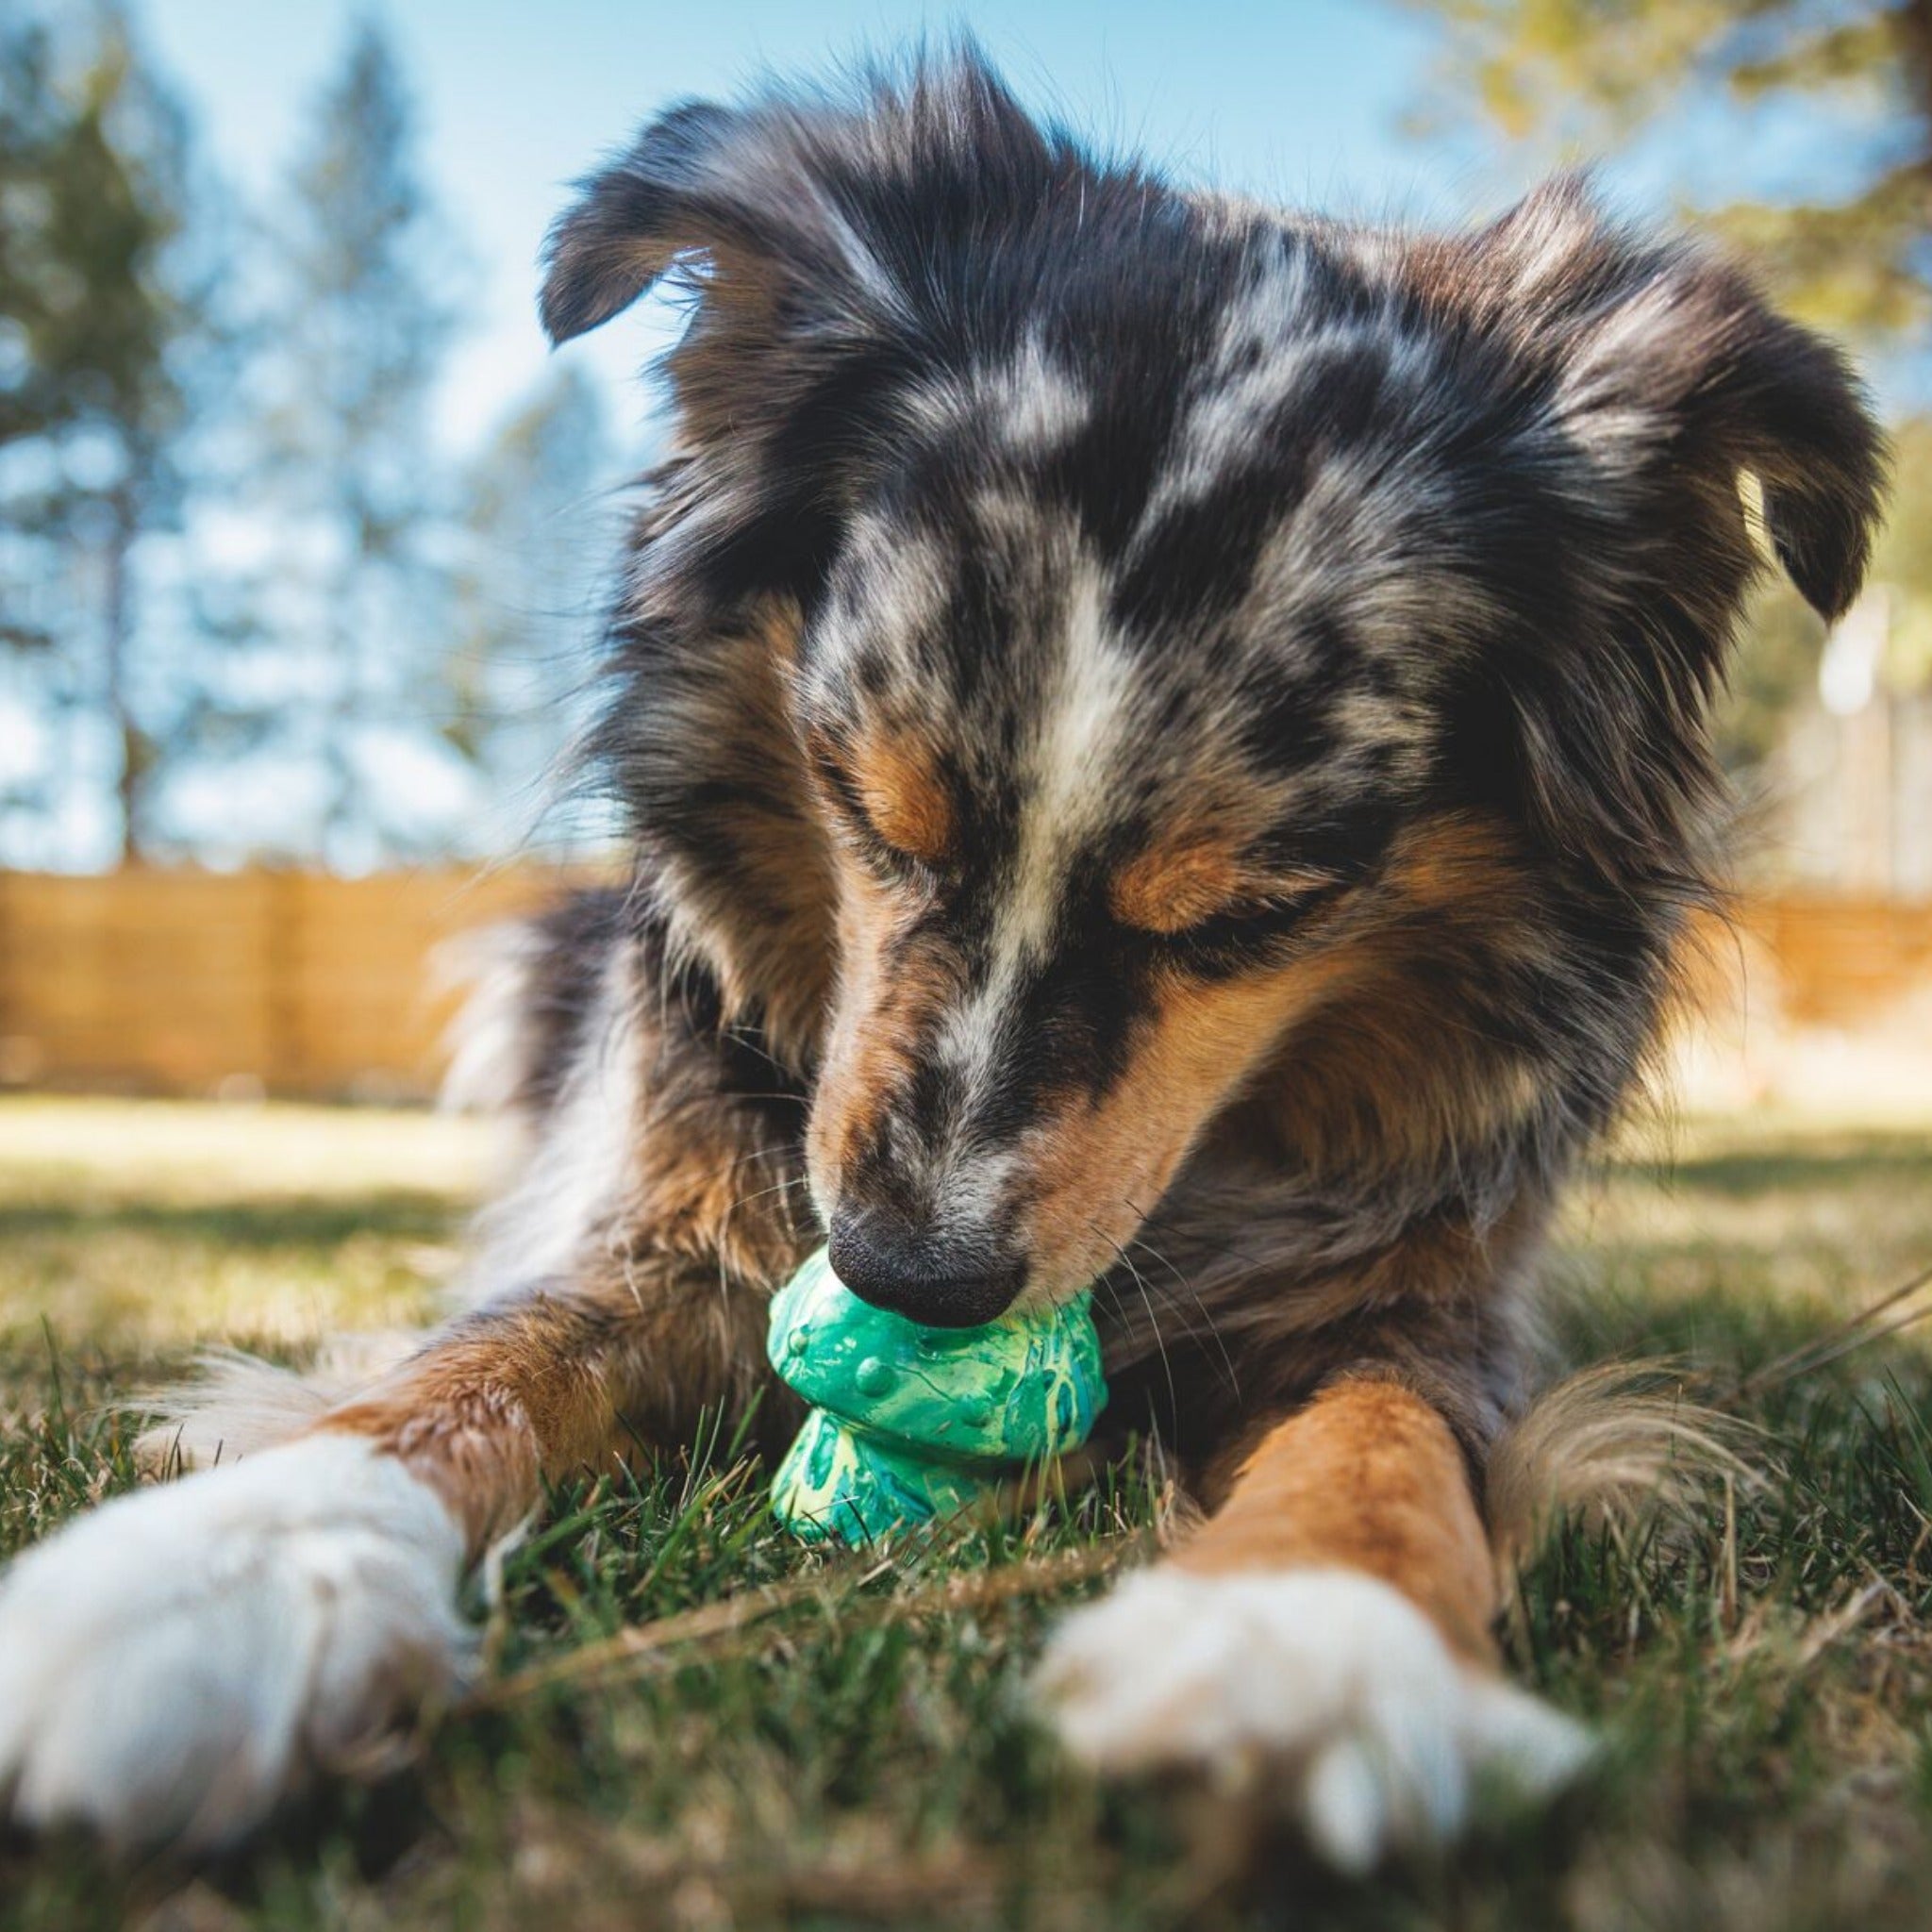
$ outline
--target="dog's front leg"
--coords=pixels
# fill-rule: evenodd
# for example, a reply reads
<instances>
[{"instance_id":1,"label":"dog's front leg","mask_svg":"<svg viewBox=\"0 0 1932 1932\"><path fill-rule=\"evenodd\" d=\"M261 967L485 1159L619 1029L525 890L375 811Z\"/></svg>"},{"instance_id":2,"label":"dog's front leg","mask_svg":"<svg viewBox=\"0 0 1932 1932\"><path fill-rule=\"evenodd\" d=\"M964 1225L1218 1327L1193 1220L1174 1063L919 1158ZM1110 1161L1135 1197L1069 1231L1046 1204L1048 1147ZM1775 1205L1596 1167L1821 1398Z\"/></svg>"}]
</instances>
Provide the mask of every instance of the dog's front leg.
<instances>
[{"instance_id":1,"label":"dog's front leg","mask_svg":"<svg viewBox=\"0 0 1932 1932\"><path fill-rule=\"evenodd\" d=\"M1068 1620L1055 1635L1036 1684L1067 1745L1104 1771L1130 1771L1187 1763L1223 1774L1262 1770L1277 1777L1317 1848L1343 1869L1365 1870L1391 1846L1450 1837L1463 1823L1474 1784L1490 1776L1533 1791L1559 1785L1577 1770L1590 1749L1582 1729L1503 1678L1491 1629L1497 1593L1490 1549L1460 1449L1445 1420L1422 1397L1395 1381L1359 1377L1339 1380L1267 1433L1243 1461L1223 1506L1178 1552Z\"/></svg>"},{"instance_id":2,"label":"dog's front leg","mask_svg":"<svg viewBox=\"0 0 1932 1932\"><path fill-rule=\"evenodd\" d=\"M239 1838L312 1772L356 1760L461 1680L474 1640L457 1596L466 1572L541 1502L545 1482L634 1451L689 1443L705 1416L740 1416L767 1380L763 1344L768 1291L797 1260L788 1162L798 1113L764 1063L746 1093L718 1029L665 996L659 941L629 922L637 891L573 899L510 947L473 1030L504 1062L483 1084L513 1101L533 1133L521 1180L490 1215L467 1284L475 1301L376 1374L331 1350L306 1374L236 1360L170 1403L152 1442L196 1472L114 1500L20 1556L0 1578L0 1825L81 1822L119 1843L222 1844Z\"/></svg>"},{"instance_id":3,"label":"dog's front leg","mask_svg":"<svg viewBox=\"0 0 1932 1932\"><path fill-rule=\"evenodd\" d=\"M401 1366L346 1403L316 1401L306 1422L245 1457L115 1499L20 1557L0 1584L0 1816L30 1826L85 1823L117 1844L219 1845L237 1839L313 1772L351 1765L461 1681L474 1643L457 1594L468 1567L541 1501L543 1480L606 1463L620 1450L619 1409L665 1441L688 1431L697 1406L741 1397L758 1357L762 1299L685 1265L663 1280L630 1278L507 1295L431 1334ZM275 1401L297 1407L304 1385L264 1368L251 1415L245 1390L225 1391L240 1438ZM201 1416L194 1426L208 1440L223 1435L220 1417Z\"/></svg>"}]
</instances>

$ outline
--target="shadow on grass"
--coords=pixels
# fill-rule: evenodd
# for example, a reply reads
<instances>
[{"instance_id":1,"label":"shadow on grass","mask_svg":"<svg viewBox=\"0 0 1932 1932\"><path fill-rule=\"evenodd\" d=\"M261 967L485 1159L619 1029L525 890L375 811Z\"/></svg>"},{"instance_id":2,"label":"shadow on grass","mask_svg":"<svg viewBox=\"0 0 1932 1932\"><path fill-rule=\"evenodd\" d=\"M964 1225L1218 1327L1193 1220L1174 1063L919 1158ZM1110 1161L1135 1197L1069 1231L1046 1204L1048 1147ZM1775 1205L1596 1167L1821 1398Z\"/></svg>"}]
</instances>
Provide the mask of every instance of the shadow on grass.
<instances>
[{"instance_id":1,"label":"shadow on grass","mask_svg":"<svg viewBox=\"0 0 1932 1932\"><path fill-rule=\"evenodd\" d=\"M331 1248L358 1236L436 1242L449 1238L464 1226L466 1213L436 1194L395 1190L335 1200L296 1194L235 1202L172 1204L152 1201L0 1204L0 1243L36 1237L93 1236L124 1232L185 1242L210 1242L256 1251L303 1247Z\"/></svg>"},{"instance_id":2,"label":"shadow on grass","mask_svg":"<svg viewBox=\"0 0 1932 1932\"><path fill-rule=\"evenodd\" d=\"M1807 1139L1806 1142L1618 1162L1610 1171L1624 1177L1650 1181L1672 1192L1702 1192L1740 1200L1780 1191L1824 1191L1849 1185L1918 1181L1932 1186L1932 1135L1861 1132Z\"/></svg>"}]
</instances>

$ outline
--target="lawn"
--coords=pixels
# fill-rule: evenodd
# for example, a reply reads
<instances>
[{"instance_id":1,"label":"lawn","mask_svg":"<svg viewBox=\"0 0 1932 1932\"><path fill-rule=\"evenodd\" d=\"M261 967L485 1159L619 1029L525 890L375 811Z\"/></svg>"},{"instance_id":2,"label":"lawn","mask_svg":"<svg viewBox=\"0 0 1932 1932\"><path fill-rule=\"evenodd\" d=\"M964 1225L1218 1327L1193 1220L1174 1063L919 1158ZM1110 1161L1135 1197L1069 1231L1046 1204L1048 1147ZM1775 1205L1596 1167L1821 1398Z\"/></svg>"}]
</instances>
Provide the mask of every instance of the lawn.
<instances>
[{"instance_id":1,"label":"lawn","mask_svg":"<svg viewBox=\"0 0 1932 1932\"><path fill-rule=\"evenodd\" d=\"M1800 1374L1758 1374L1932 1258L1932 1120L1880 1128L1768 1116L1686 1124L1621 1157L1577 1199L1552 1277L1557 1348L1572 1358L1669 1351L1699 1364L1710 1392L1761 1428L1762 1483L1721 1485L1680 1534L1563 1533L1527 1574L1510 1639L1521 1672L1566 1707L1602 1721L1614 1745L1594 1785L1540 1819L1492 1819L1460 1853L1347 1889L1308 1869L1272 1823L1264 1790L1100 1790L1067 1771L1019 1712L1016 1690L1053 1609L1145 1552L1158 1499L1124 1474L1077 1505L891 1563L808 1557L772 1531L729 1442L648 1479L573 1488L505 1563L489 1617L487 1682L380 1785L325 1793L243 1859L207 1874L103 1874L77 1845L0 1848L0 1927L558 1926L1174 1926L1868 1928L1926 1924L1932 1910L1932 1323ZM127 1424L104 1405L179 1370L208 1338L291 1357L329 1326L394 1324L430 1308L489 1156L474 1125L413 1115L22 1099L0 1108L0 1554L45 1534L75 1507L132 1482Z\"/></svg>"}]
</instances>

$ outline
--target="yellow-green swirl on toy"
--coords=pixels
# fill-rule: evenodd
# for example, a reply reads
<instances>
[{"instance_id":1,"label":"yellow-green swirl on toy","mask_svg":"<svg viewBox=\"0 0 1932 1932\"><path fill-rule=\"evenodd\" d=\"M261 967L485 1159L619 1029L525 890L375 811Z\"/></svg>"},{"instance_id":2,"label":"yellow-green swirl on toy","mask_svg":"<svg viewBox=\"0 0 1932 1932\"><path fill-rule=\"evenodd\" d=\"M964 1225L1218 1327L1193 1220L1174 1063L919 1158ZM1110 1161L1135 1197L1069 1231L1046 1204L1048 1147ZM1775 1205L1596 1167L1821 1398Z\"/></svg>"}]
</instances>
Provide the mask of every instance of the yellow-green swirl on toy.
<instances>
[{"instance_id":1,"label":"yellow-green swirl on toy","mask_svg":"<svg viewBox=\"0 0 1932 1932\"><path fill-rule=\"evenodd\" d=\"M955 1513L986 1491L1001 1473L1044 1462L1083 1443L1108 1396L1088 1292L1056 1307L1009 1313L983 1325L959 1329L928 1327L860 1301L839 1281L823 1248L806 1261L774 1301L768 1335L768 1355L777 1374L811 1405L811 1412L773 1481L774 1512L802 1540L860 1545L900 1528Z\"/></svg>"}]
</instances>

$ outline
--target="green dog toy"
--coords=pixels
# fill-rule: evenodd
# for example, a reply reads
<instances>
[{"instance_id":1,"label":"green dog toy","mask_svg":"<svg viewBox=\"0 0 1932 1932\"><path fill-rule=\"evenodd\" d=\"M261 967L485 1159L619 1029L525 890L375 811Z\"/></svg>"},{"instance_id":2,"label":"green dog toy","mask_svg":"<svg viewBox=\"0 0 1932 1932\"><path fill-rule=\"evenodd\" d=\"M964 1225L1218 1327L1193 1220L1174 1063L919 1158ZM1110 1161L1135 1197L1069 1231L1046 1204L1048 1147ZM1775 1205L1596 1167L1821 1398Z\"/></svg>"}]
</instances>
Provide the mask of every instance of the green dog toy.
<instances>
[{"instance_id":1,"label":"green dog toy","mask_svg":"<svg viewBox=\"0 0 1932 1932\"><path fill-rule=\"evenodd\" d=\"M862 1545L894 1530L955 1513L985 1491L1002 1471L1042 1462L1082 1444L1108 1396L1088 1292L1056 1308L1008 1314L977 1327L930 1328L860 1301L839 1281L823 1249L808 1258L773 1302L768 1357L779 1375L813 1407L773 1482L774 1511L801 1540Z\"/></svg>"}]
</instances>

